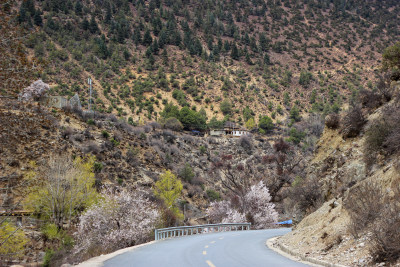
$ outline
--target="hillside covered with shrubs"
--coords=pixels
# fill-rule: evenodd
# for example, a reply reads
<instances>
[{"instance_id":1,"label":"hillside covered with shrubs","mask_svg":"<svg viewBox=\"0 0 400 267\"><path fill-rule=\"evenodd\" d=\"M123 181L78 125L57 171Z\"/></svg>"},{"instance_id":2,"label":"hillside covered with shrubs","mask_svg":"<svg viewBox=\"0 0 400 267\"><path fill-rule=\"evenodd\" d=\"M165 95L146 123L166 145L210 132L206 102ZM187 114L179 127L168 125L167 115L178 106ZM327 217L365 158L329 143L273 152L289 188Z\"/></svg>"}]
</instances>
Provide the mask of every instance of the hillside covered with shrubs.
<instances>
[{"instance_id":1,"label":"hillside covered with shrubs","mask_svg":"<svg viewBox=\"0 0 400 267\"><path fill-rule=\"evenodd\" d=\"M361 90L374 88L375 70L379 65L380 56L384 48L393 44L399 35L399 3L395 1L370 1L366 4L358 1L293 1L209 1L204 5L194 1L127 1L43 1L25 0L12 2L9 7L21 29L34 33L23 41L27 51L42 67L41 78L52 86L52 94L71 96L78 92L87 107L88 93L86 81L90 75L94 81L94 94L93 105L97 111L111 113L134 124L141 120L148 121L159 119L162 113L170 104L200 112L199 120L191 127L201 129L213 118L235 121L243 125L253 118L257 125L263 116L269 116L275 124L286 124L286 118L297 112L304 114L310 112L324 113L339 112L344 104L355 97Z\"/></svg>"}]
</instances>

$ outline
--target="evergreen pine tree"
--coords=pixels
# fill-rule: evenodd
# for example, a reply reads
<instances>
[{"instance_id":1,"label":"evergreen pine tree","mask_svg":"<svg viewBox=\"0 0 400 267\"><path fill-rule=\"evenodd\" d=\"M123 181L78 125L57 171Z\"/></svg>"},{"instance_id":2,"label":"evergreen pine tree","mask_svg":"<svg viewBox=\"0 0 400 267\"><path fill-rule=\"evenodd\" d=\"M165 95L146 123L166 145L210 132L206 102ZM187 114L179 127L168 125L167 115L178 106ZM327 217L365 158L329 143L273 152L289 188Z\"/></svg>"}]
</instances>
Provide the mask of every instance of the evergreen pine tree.
<instances>
[{"instance_id":1,"label":"evergreen pine tree","mask_svg":"<svg viewBox=\"0 0 400 267\"><path fill-rule=\"evenodd\" d=\"M97 23L94 16L93 17L92 15L91 20L89 24L89 31L93 34L97 33L99 30Z\"/></svg>"},{"instance_id":2,"label":"evergreen pine tree","mask_svg":"<svg viewBox=\"0 0 400 267\"><path fill-rule=\"evenodd\" d=\"M85 31L89 29L89 25L90 25L88 20L86 18L86 16L82 22L81 26L84 31L85 29Z\"/></svg>"},{"instance_id":3,"label":"evergreen pine tree","mask_svg":"<svg viewBox=\"0 0 400 267\"><path fill-rule=\"evenodd\" d=\"M19 11L17 19L19 23L23 23L23 22L27 21L27 13L25 7L21 5L21 7Z\"/></svg>"},{"instance_id":4,"label":"evergreen pine tree","mask_svg":"<svg viewBox=\"0 0 400 267\"><path fill-rule=\"evenodd\" d=\"M110 5L111 4L107 5L106 10L105 22L108 23L110 23L112 18L112 14Z\"/></svg>"},{"instance_id":5,"label":"evergreen pine tree","mask_svg":"<svg viewBox=\"0 0 400 267\"><path fill-rule=\"evenodd\" d=\"M141 42L142 40L140 29L137 27L135 27L133 37L134 42L137 47Z\"/></svg>"},{"instance_id":6,"label":"evergreen pine tree","mask_svg":"<svg viewBox=\"0 0 400 267\"><path fill-rule=\"evenodd\" d=\"M75 8L75 14L79 16L83 15L82 14L83 7L81 3L81 1L76 1Z\"/></svg>"},{"instance_id":7,"label":"evergreen pine tree","mask_svg":"<svg viewBox=\"0 0 400 267\"><path fill-rule=\"evenodd\" d=\"M34 15L34 24L41 27L43 25L43 21L41 15L40 16L40 11L36 11Z\"/></svg>"},{"instance_id":8,"label":"evergreen pine tree","mask_svg":"<svg viewBox=\"0 0 400 267\"><path fill-rule=\"evenodd\" d=\"M237 60L239 59L239 52L237 47L235 43L234 42L232 47L231 54L232 59Z\"/></svg>"},{"instance_id":9,"label":"evergreen pine tree","mask_svg":"<svg viewBox=\"0 0 400 267\"><path fill-rule=\"evenodd\" d=\"M143 39L143 45L148 46L150 46L152 44L153 40L151 36L150 31L147 29L145 32Z\"/></svg>"},{"instance_id":10,"label":"evergreen pine tree","mask_svg":"<svg viewBox=\"0 0 400 267\"><path fill-rule=\"evenodd\" d=\"M270 63L270 58L268 54L269 53L265 53L263 60L263 61L265 65L269 65Z\"/></svg>"},{"instance_id":11,"label":"evergreen pine tree","mask_svg":"<svg viewBox=\"0 0 400 267\"><path fill-rule=\"evenodd\" d=\"M157 40L158 39L154 39L154 41L152 45L152 49L154 54L157 55L158 55L159 51L159 46Z\"/></svg>"}]
</instances>

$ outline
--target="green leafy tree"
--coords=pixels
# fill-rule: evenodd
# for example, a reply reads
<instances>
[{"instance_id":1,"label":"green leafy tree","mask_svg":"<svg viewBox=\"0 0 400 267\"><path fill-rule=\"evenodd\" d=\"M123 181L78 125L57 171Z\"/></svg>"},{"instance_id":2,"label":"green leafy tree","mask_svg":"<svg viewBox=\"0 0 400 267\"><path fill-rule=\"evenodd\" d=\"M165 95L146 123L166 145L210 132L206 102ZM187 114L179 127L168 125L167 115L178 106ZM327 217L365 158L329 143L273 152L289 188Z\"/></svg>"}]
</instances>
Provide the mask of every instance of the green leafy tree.
<instances>
[{"instance_id":1,"label":"green leafy tree","mask_svg":"<svg viewBox=\"0 0 400 267\"><path fill-rule=\"evenodd\" d=\"M15 254L12 256L16 257L24 255L24 246L28 241L23 231L15 226L7 220L2 220L2 223L0 225L0 255Z\"/></svg>"},{"instance_id":2,"label":"green leafy tree","mask_svg":"<svg viewBox=\"0 0 400 267\"><path fill-rule=\"evenodd\" d=\"M251 118L246 121L245 126L248 130L251 130L255 128L256 126L256 124L254 118L251 117Z\"/></svg>"},{"instance_id":3,"label":"green leafy tree","mask_svg":"<svg viewBox=\"0 0 400 267\"><path fill-rule=\"evenodd\" d=\"M166 119L173 117L175 118L179 118L179 108L171 103L169 103L165 105L163 111L161 112L161 116Z\"/></svg>"},{"instance_id":4,"label":"green leafy tree","mask_svg":"<svg viewBox=\"0 0 400 267\"><path fill-rule=\"evenodd\" d=\"M247 105L243 110L243 118L245 122L246 120L246 123L249 119L253 118L254 114L255 114L253 110L251 110Z\"/></svg>"},{"instance_id":5,"label":"green leafy tree","mask_svg":"<svg viewBox=\"0 0 400 267\"><path fill-rule=\"evenodd\" d=\"M223 123L224 125L223 121L219 121L214 115L209 122L208 125L208 127L211 129L219 129L223 128Z\"/></svg>"},{"instance_id":6,"label":"green leafy tree","mask_svg":"<svg viewBox=\"0 0 400 267\"><path fill-rule=\"evenodd\" d=\"M259 122L259 127L264 130L267 131L272 130L274 128L274 124L272 120L269 116L265 116L261 117L261 118Z\"/></svg>"},{"instance_id":7,"label":"green leafy tree","mask_svg":"<svg viewBox=\"0 0 400 267\"><path fill-rule=\"evenodd\" d=\"M180 110L179 115L179 119L183 125L185 129L189 130L194 129L205 129L206 127L206 120L202 115L186 106Z\"/></svg>"},{"instance_id":8,"label":"green leafy tree","mask_svg":"<svg viewBox=\"0 0 400 267\"><path fill-rule=\"evenodd\" d=\"M160 175L160 180L156 182L153 191L155 196L162 200L166 208L172 211L178 217L183 217L182 214L176 205L176 201L181 195L183 187L181 182L177 178L169 169Z\"/></svg>"}]
</instances>

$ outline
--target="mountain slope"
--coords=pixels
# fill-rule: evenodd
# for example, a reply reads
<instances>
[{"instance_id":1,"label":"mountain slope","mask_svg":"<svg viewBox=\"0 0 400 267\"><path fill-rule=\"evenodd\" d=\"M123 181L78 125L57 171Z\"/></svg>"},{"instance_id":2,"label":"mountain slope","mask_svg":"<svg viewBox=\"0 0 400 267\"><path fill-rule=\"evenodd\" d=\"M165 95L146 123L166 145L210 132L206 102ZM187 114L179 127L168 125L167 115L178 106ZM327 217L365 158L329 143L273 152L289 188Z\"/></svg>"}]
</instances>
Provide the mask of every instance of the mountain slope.
<instances>
[{"instance_id":1,"label":"mountain slope","mask_svg":"<svg viewBox=\"0 0 400 267\"><path fill-rule=\"evenodd\" d=\"M97 110L112 112L125 119L132 117L133 121L157 119L168 101L177 105L204 108L208 119L214 116L220 119L226 116L243 124L249 117L269 114L277 122L284 120L293 106L298 106L303 113L311 110L326 113L337 111L346 100L357 94L360 88L372 87L373 71L377 66L382 50L399 38L399 1L370 1L363 3L356 1L208 1L200 5L197 1L54 1L38 1L28 0L19 5L18 20L28 28L33 27L39 30L26 42L31 55L48 62L42 77L54 86L54 94L73 95L76 91L87 103L88 91L85 82L88 76L94 77L95 106ZM220 104L223 99L229 99L231 109L220 111Z\"/></svg>"}]
</instances>

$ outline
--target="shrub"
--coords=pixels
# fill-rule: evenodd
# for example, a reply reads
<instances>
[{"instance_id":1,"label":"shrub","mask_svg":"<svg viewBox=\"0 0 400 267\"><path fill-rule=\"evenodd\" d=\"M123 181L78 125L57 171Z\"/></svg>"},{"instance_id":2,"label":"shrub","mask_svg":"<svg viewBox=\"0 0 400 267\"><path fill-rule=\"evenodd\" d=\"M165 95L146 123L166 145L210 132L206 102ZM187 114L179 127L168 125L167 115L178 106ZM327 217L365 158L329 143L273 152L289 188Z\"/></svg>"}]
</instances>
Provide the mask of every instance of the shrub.
<instances>
[{"instance_id":1,"label":"shrub","mask_svg":"<svg viewBox=\"0 0 400 267\"><path fill-rule=\"evenodd\" d=\"M91 141L85 149L84 148L84 152L85 154L92 153L93 155L97 155L100 151L100 148L96 143L92 142Z\"/></svg>"},{"instance_id":2,"label":"shrub","mask_svg":"<svg viewBox=\"0 0 400 267\"><path fill-rule=\"evenodd\" d=\"M101 132L103 138L108 139L110 135L109 134L107 131L103 130L102 133Z\"/></svg>"},{"instance_id":3,"label":"shrub","mask_svg":"<svg viewBox=\"0 0 400 267\"><path fill-rule=\"evenodd\" d=\"M301 120L301 117L299 107L298 109L297 105L295 105L291 108L290 113L290 118L295 121L297 122Z\"/></svg>"},{"instance_id":4,"label":"shrub","mask_svg":"<svg viewBox=\"0 0 400 267\"><path fill-rule=\"evenodd\" d=\"M120 142L116 140L113 138L110 140L113 146L116 147L120 144Z\"/></svg>"},{"instance_id":5,"label":"shrub","mask_svg":"<svg viewBox=\"0 0 400 267\"><path fill-rule=\"evenodd\" d=\"M103 164L100 162L95 162L93 166L95 174L96 173L102 172L101 171L103 168Z\"/></svg>"},{"instance_id":6,"label":"shrub","mask_svg":"<svg viewBox=\"0 0 400 267\"><path fill-rule=\"evenodd\" d=\"M366 138L364 144L364 160L368 165L372 164L375 160L377 155L380 154L385 155L385 156L398 153L400 150L400 118L398 115L400 111L400 107L395 105L386 107L383 112L382 118L377 120L373 121L370 126L365 132Z\"/></svg>"},{"instance_id":7,"label":"shrub","mask_svg":"<svg viewBox=\"0 0 400 267\"><path fill-rule=\"evenodd\" d=\"M387 261L392 262L398 260L400 257L400 204L397 199L397 203L392 201L383 206L381 213L372 231L372 246L371 253L374 258L375 262L380 262ZM395 196L400 195L400 191L397 187L397 192L395 192Z\"/></svg>"},{"instance_id":8,"label":"shrub","mask_svg":"<svg viewBox=\"0 0 400 267\"><path fill-rule=\"evenodd\" d=\"M294 143L294 144L298 144L303 140L305 136L305 132L302 131L294 127L292 127L289 132L289 136L288 140Z\"/></svg>"},{"instance_id":9,"label":"shrub","mask_svg":"<svg viewBox=\"0 0 400 267\"><path fill-rule=\"evenodd\" d=\"M201 154L205 154L207 150L205 146L201 145L199 148L199 150Z\"/></svg>"},{"instance_id":10,"label":"shrub","mask_svg":"<svg viewBox=\"0 0 400 267\"><path fill-rule=\"evenodd\" d=\"M360 102L362 106L367 108L370 109L374 109L382 105L382 97L377 93L370 90L364 90L366 89L359 91L359 95L358 97Z\"/></svg>"},{"instance_id":11,"label":"shrub","mask_svg":"<svg viewBox=\"0 0 400 267\"><path fill-rule=\"evenodd\" d=\"M358 136L366 122L365 118L360 107L357 106L352 108L346 113L341 121L341 129L340 131L344 138L349 138Z\"/></svg>"},{"instance_id":12,"label":"shrub","mask_svg":"<svg viewBox=\"0 0 400 267\"><path fill-rule=\"evenodd\" d=\"M181 131L183 129L183 125L182 124L177 118L173 117L166 119L165 123L164 124L164 128L169 129L175 131Z\"/></svg>"},{"instance_id":13,"label":"shrub","mask_svg":"<svg viewBox=\"0 0 400 267\"><path fill-rule=\"evenodd\" d=\"M173 143L175 142L176 138L176 136L172 131L168 130L163 130L162 135L166 143L174 144Z\"/></svg>"},{"instance_id":14,"label":"shrub","mask_svg":"<svg viewBox=\"0 0 400 267\"><path fill-rule=\"evenodd\" d=\"M238 140L238 145L242 147L248 152L252 150L253 146L252 140L250 136L248 135L242 135Z\"/></svg>"},{"instance_id":15,"label":"shrub","mask_svg":"<svg viewBox=\"0 0 400 267\"><path fill-rule=\"evenodd\" d=\"M210 200L213 201L220 200L221 198L220 194L214 190L212 189L207 189L206 192L207 195Z\"/></svg>"},{"instance_id":16,"label":"shrub","mask_svg":"<svg viewBox=\"0 0 400 267\"><path fill-rule=\"evenodd\" d=\"M228 115L232 113L232 103L227 99L226 99L222 101L220 105L220 109L221 111L224 115Z\"/></svg>"},{"instance_id":17,"label":"shrub","mask_svg":"<svg viewBox=\"0 0 400 267\"><path fill-rule=\"evenodd\" d=\"M318 208L323 202L322 194L321 191L321 187L317 178L313 178L305 179L298 178L292 184L292 188L290 189L289 198L291 202L302 214L307 214L312 212Z\"/></svg>"},{"instance_id":18,"label":"shrub","mask_svg":"<svg viewBox=\"0 0 400 267\"><path fill-rule=\"evenodd\" d=\"M376 262L381 262L385 261L392 262L400 259L400 202L397 196L400 195L400 188L398 184L394 184L391 190L393 194L388 193L384 194L380 189L381 186L376 182L368 181L352 188L344 202L344 206L349 213L351 221L349 227L352 234L357 238L361 232L372 232L370 252ZM390 197L392 195L395 197Z\"/></svg>"},{"instance_id":19,"label":"shrub","mask_svg":"<svg viewBox=\"0 0 400 267\"><path fill-rule=\"evenodd\" d=\"M185 163L184 167L181 168L179 172L179 177L183 180L187 182L191 183L195 175L192 168L191 168L190 164L186 163Z\"/></svg>"},{"instance_id":20,"label":"shrub","mask_svg":"<svg viewBox=\"0 0 400 267\"><path fill-rule=\"evenodd\" d=\"M158 129L162 128L161 127L161 125L157 122L151 122L147 125L151 127L152 127L153 130Z\"/></svg>"},{"instance_id":21,"label":"shrub","mask_svg":"<svg viewBox=\"0 0 400 267\"><path fill-rule=\"evenodd\" d=\"M330 128L331 129L336 129L338 128L340 123L340 119L339 115L335 113L330 113L332 114L327 115L325 119L325 123L326 127Z\"/></svg>"},{"instance_id":22,"label":"shrub","mask_svg":"<svg viewBox=\"0 0 400 267\"><path fill-rule=\"evenodd\" d=\"M74 132L72 128L70 127L66 127L62 132L62 138L66 139L71 136L72 136Z\"/></svg>"},{"instance_id":23,"label":"shrub","mask_svg":"<svg viewBox=\"0 0 400 267\"><path fill-rule=\"evenodd\" d=\"M54 250L50 249L47 249L44 256L43 261L43 267L50 267L50 264L53 257L55 253Z\"/></svg>"},{"instance_id":24,"label":"shrub","mask_svg":"<svg viewBox=\"0 0 400 267\"><path fill-rule=\"evenodd\" d=\"M357 186L353 186L350 190L348 196L344 200L344 207L347 211L350 217L351 221L349 228L351 234L356 238L358 238L360 233L364 231L366 227L374 223L375 219L380 216L381 206L381 202L384 197L381 191L376 183L370 182L364 182Z\"/></svg>"}]
</instances>

